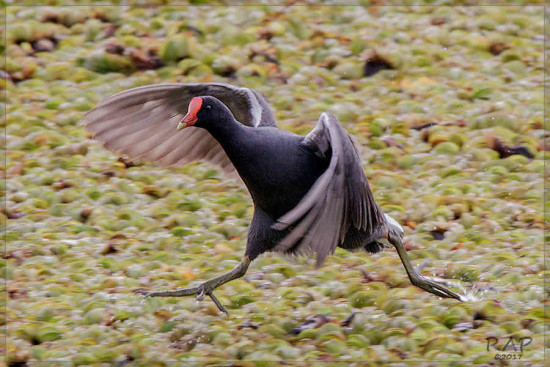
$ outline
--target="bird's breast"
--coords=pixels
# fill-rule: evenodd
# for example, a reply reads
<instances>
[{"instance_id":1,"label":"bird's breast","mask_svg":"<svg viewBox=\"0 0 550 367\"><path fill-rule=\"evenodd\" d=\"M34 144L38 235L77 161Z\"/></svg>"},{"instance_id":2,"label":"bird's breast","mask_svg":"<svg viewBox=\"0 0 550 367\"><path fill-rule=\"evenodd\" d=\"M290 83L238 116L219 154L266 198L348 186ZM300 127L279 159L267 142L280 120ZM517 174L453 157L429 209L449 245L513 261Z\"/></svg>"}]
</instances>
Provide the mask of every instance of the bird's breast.
<instances>
[{"instance_id":1,"label":"bird's breast","mask_svg":"<svg viewBox=\"0 0 550 367\"><path fill-rule=\"evenodd\" d=\"M297 140L291 141L280 141L274 144L270 141L266 142L260 140L247 149L251 154L240 157L234 164L250 192L255 205L260 208L275 219L283 215L295 207L313 185L315 181L326 169L326 163L317 156L301 146Z\"/></svg>"}]
</instances>

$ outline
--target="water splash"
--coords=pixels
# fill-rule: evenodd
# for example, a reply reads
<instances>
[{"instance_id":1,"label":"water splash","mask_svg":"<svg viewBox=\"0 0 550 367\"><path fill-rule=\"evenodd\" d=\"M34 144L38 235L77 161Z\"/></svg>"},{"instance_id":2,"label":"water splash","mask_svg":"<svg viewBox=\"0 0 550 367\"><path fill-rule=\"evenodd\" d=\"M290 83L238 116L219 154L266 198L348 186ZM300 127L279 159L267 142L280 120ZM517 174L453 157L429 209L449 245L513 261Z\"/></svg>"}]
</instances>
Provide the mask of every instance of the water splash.
<instances>
[{"instance_id":1,"label":"water splash","mask_svg":"<svg viewBox=\"0 0 550 367\"><path fill-rule=\"evenodd\" d=\"M482 300L481 293L484 293L490 289L478 290L468 289L460 283L458 282L451 281L447 279L443 279L434 277L426 277L426 278L435 282L443 284L449 287L453 287L460 290L461 301L466 302L476 302Z\"/></svg>"}]
</instances>

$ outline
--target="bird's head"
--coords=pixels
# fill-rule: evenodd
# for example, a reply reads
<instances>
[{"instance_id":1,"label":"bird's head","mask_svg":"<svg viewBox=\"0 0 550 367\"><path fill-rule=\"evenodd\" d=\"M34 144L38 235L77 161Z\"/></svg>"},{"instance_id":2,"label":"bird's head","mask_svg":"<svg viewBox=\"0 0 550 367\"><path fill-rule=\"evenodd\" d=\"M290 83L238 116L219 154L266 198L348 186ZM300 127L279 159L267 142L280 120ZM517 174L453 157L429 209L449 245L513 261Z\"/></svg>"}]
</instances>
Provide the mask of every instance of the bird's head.
<instances>
[{"instance_id":1,"label":"bird's head","mask_svg":"<svg viewBox=\"0 0 550 367\"><path fill-rule=\"evenodd\" d=\"M178 130L192 126L208 129L210 125L220 120L223 116L232 115L228 108L219 100L217 98L210 96L201 96L192 98L189 104L187 113L179 123L177 127Z\"/></svg>"}]
</instances>

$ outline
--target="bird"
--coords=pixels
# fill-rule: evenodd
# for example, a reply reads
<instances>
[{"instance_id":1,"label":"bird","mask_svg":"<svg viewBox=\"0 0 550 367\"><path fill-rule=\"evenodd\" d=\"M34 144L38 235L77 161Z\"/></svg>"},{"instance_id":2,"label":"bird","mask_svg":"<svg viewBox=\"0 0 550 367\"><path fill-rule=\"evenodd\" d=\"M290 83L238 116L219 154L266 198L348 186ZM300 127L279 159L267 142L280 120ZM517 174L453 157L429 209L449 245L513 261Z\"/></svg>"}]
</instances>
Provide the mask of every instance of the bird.
<instances>
[{"instance_id":1,"label":"bird","mask_svg":"<svg viewBox=\"0 0 550 367\"><path fill-rule=\"evenodd\" d=\"M255 206L248 232L245 252L239 264L230 271L205 281L196 286L171 290L135 290L144 297L179 297L195 295L199 301L208 295L222 312L229 313L214 295L215 289L230 281L244 276L253 260L263 253L270 252L315 256L317 269L321 266L326 257L338 247L351 251L363 250L374 254L387 247L394 246L412 284L435 295L464 301L461 296L446 287L443 279L422 276L413 266L404 247L404 231L396 220L383 212L375 200L362 167L358 144L333 114L322 112L316 125L305 137L277 127L274 115L266 99L257 90L221 83L162 83L133 88L111 96L85 114L85 127L105 149L134 161L145 161L161 167L181 166L197 161L207 161L217 166L229 177L243 181Z\"/></svg>"}]
</instances>

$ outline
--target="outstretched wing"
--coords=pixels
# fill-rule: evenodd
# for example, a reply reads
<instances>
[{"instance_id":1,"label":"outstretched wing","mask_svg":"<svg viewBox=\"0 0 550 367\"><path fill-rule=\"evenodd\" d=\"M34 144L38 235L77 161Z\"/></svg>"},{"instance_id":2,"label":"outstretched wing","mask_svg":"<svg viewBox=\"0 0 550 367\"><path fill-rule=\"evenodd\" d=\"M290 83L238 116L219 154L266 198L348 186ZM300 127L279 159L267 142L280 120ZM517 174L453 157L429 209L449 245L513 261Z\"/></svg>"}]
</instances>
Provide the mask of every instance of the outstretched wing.
<instances>
[{"instance_id":1,"label":"outstretched wing","mask_svg":"<svg viewBox=\"0 0 550 367\"><path fill-rule=\"evenodd\" d=\"M122 92L105 100L85 115L86 127L105 148L114 153L126 156L133 161L148 161L163 167L185 165L193 161L206 160L221 167L226 174L233 177L237 176L236 170L219 144L205 129L188 129L176 130L177 124L185 116L190 101L193 97L206 95L216 97L228 107L239 122L249 126L275 126L275 119L265 99L256 91L219 83L187 84L171 83L139 87Z\"/></svg>"},{"instance_id":2,"label":"outstretched wing","mask_svg":"<svg viewBox=\"0 0 550 367\"><path fill-rule=\"evenodd\" d=\"M384 223L383 213L375 201L362 168L359 155L355 144L335 116L327 113L322 113L317 125L304 139L303 144L322 158L330 161L328 167L294 209L282 216L273 227L278 230L289 230L289 233L274 250L312 253L317 253L317 267L321 264L329 253L333 253L338 245L343 243L346 234L351 225L364 232L371 233L379 224Z\"/></svg>"}]
</instances>

